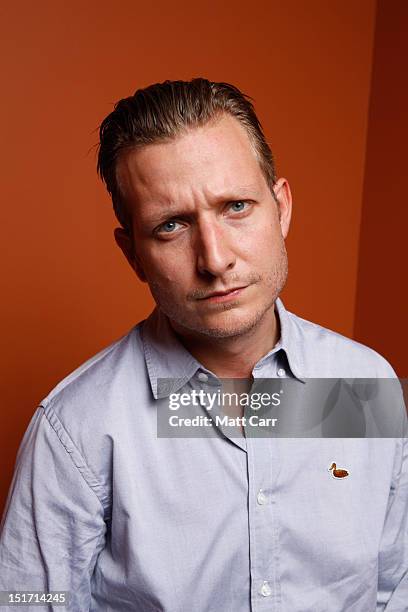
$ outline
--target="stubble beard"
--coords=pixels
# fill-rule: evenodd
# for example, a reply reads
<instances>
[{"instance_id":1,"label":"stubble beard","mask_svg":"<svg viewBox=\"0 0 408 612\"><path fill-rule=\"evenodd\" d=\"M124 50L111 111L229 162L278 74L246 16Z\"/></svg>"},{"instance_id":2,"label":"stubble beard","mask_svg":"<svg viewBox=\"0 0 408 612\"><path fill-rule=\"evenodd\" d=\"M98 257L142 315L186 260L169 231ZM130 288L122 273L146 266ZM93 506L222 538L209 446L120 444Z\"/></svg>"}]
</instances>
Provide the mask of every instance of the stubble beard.
<instances>
[{"instance_id":1,"label":"stubble beard","mask_svg":"<svg viewBox=\"0 0 408 612\"><path fill-rule=\"evenodd\" d=\"M279 255L272 270L265 276L254 273L245 280L245 284L254 284L263 283L270 291L269 298L265 305L254 312L252 316L244 321L234 322L234 317L224 320L222 324L210 326L200 325L199 321L192 320L185 311L172 301L170 295L165 295L158 284L153 282L149 284L152 295L157 305L170 320L175 328L182 328L188 333L193 333L217 339L230 338L252 334L270 309L274 306L275 301L285 286L288 273L288 260L284 240L282 242ZM224 312L235 309L238 303L233 301L223 304L219 304L220 312ZM231 277L231 280L243 281L240 279Z\"/></svg>"}]
</instances>

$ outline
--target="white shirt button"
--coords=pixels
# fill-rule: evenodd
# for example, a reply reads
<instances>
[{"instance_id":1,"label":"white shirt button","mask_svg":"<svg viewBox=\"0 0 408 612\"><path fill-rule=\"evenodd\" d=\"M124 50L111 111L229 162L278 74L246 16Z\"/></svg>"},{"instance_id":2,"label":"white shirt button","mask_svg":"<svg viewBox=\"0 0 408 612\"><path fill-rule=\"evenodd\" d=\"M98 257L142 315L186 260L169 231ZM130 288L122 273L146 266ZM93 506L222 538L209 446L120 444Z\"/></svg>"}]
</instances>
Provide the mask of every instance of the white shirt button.
<instances>
[{"instance_id":1,"label":"white shirt button","mask_svg":"<svg viewBox=\"0 0 408 612\"><path fill-rule=\"evenodd\" d=\"M286 373L284 369L283 368L279 368L277 371L277 375L280 377L284 377Z\"/></svg>"},{"instance_id":2,"label":"white shirt button","mask_svg":"<svg viewBox=\"0 0 408 612\"><path fill-rule=\"evenodd\" d=\"M199 372L197 377L200 382L207 382L209 377L208 376L207 374L203 372Z\"/></svg>"},{"instance_id":3,"label":"white shirt button","mask_svg":"<svg viewBox=\"0 0 408 612\"><path fill-rule=\"evenodd\" d=\"M272 593L271 587L267 581L264 581L262 584L260 591L261 595L262 595L265 597L269 597Z\"/></svg>"},{"instance_id":4,"label":"white shirt button","mask_svg":"<svg viewBox=\"0 0 408 612\"><path fill-rule=\"evenodd\" d=\"M258 504L263 505L267 502L267 498L265 494L262 489L260 489L257 495L257 500Z\"/></svg>"}]
</instances>

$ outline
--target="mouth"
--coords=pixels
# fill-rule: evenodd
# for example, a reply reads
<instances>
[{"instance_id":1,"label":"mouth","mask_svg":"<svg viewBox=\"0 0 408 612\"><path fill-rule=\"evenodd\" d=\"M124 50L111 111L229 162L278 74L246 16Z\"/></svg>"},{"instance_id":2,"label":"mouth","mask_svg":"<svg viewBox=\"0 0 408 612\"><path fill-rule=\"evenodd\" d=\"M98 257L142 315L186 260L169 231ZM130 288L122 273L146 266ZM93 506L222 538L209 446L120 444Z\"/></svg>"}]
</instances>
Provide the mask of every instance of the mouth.
<instances>
[{"instance_id":1,"label":"mouth","mask_svg":"<svg viewBox=\"0 0 408 612\"><path fill-rule=\"evenodd\" d=\"M243 291L248 287L243 285L242 287L238 287L229 289L229 290L213 292L204 297L199 300L200 301L208 303L215 303L226 302L235 299L241 295Z\"/></svg>"}]
</instances>

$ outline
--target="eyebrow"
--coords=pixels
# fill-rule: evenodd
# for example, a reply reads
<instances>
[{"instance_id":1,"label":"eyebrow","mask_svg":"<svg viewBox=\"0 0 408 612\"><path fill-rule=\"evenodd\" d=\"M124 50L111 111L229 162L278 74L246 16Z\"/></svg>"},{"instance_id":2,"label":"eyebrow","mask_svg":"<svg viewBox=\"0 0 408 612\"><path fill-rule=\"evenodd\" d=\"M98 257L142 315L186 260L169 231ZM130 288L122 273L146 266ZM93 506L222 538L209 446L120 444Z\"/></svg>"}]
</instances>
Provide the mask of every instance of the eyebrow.
<instances>
[{"instance_id":1,"label":"eyebrow","mask_svg":"<svg viewBox=\"0 0 408 612\"><path fill-rule=\"evenodd\" d=\"M251 185L245 185L247 186L236 187L232 190L229 190L212 198L212 204L215 206L222 203L233 201L253 199L255 200L260 198L260 194L258 189ZM155 215L149 216L146 220L147 223L155 223L159 224L167 219L174 217L182 217L190 214L185 208L178 204L174 204L168 203L162 213Z\"/></svg>"}]
</instances>

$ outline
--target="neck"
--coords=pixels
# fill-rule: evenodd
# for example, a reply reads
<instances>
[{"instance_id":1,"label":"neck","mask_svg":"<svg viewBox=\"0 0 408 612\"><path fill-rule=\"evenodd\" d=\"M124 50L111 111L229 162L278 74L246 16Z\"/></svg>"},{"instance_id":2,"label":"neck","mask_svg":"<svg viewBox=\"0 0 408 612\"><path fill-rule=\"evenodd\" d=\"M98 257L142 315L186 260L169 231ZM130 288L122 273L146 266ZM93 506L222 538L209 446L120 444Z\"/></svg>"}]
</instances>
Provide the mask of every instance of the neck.
<instances>
[{"instance_id":1,"label":"neck","mask_svg":"<svg viewBox=\"0 0 408 612\"><path fill-rule=\"evenodd\" d=\"M175 329L180 340L189 352L205 367L221 378L250 378L255 364L274 347L280 336L279 322L273 305L265 314L255 327L246 333L238 336L220 338L202 335L199 336Z\"/></svg>"}]
</instances>

